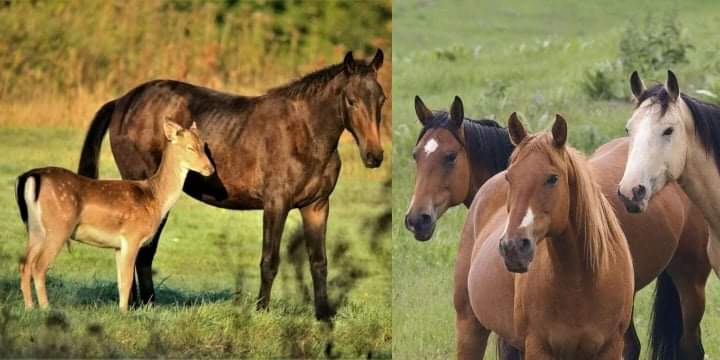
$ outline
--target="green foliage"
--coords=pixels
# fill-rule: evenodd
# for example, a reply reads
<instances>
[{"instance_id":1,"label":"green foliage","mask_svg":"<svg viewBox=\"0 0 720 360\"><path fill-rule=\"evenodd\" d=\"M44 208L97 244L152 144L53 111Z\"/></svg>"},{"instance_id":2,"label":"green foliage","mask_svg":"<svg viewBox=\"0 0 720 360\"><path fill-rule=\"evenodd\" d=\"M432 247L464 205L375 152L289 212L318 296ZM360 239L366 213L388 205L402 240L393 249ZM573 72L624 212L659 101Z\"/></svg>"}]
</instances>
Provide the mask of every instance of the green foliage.
<instances>
[{"instance_id":1,"label":"green foliage","mask_svg":"<svg viewBox=\"0 0 720 360\"><path fill-rule=\"evenodd\" d=\"M334 63L340 60L345 50L358 50L370 55L377 47L389 47L391 12L390 0L352 1L225 1L173 0L151 1L40 1L13 1L0 9L0 66L0 98L4 100L25 100L41 95L64 94L72 89L83 88L93 91L108 91L116 96L143 81L159 77L180 78L211 85L243 86L272 83L298 71L307 71L301 66Z\"/></svg>"},{"instance_id":2,"label":"green foliage","mask_svg":"<svg viewBox=\"0 0 720 360\"><path fill-rule=\"evenodd\" d=\"M646 15L643 22L632 20L628 22L619 41L619 54L617 60L611 61L605 60L586 70L580 83L584 93L591 99L606 100L626 98L627 93L626 86L627 80L632 72L637 70L644 79L664 78L666 71L677 67L688 62L688 51L694 47L686 40L676 12L668 12L662 17L650 13Z\"/></svg>"},{"instance_id":3,"label":"green foliage","mask_svg":"<svg viewBox=\"0 0 720 360\"><path fill-rule=\"evenodd\" d=\"M646 16L642 25L631 21L626 27L619 44L620 53L619 58L624 72L629 74L636 70L643 74L652 75L672 69L679 65L688 63L687 52L694 47L684 38L681 25L677 18L677 12L666 12L662 17L655 16L651 13Z\"/></svg>"}]
</instances>

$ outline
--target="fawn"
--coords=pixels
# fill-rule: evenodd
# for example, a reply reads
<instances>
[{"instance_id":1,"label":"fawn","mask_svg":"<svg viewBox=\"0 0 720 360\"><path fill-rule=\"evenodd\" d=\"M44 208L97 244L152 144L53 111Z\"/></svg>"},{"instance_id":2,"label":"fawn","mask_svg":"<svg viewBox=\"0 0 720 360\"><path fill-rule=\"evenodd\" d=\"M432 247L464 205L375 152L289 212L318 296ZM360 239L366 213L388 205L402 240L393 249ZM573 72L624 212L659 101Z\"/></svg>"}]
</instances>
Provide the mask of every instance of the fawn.
<instances>
[{"instance_id":1,"label":"fawn","mask_svg":"<svg viewBox=\"0 0 720 360\"><path fill-rule=\"evenodd\" d=\"M127 311L134 270L136 256L141 246L151 239L160 223L178 199L182 191L184 182L189 170L208 176L214 172L214 168L205 152L204 144L195 123L188 130L169 120L165 120L163 126L168 143L163 153L161 162L155 174L145 180L134 181L116 180L97 180L81 176L63 168L49 167L30 170L19 177L16 184L16 200L28 233L28 241L25 255L20 262L21 286L26 309L32 309L31 277L33 279L40 307L47 308L48 302L45 284L45 278L48 267L69 238L94 246L115 249L120 310Z\"/></svg>"}]
</instances>

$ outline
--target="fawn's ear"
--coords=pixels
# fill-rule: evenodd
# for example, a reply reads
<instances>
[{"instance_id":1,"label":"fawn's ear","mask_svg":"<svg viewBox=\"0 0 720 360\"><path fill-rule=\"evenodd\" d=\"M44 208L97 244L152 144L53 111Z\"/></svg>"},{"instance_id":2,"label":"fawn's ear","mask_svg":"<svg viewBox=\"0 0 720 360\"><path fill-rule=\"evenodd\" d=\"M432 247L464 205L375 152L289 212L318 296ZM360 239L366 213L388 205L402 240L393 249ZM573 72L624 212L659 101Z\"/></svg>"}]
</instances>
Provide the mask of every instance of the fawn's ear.
<instances>
[{"instance_id":1,"label":"fawn's ear","mask_svg":"<svg viewBox=\"0 0 720 360\"><path fill-rule=\"evenodd\" d=\"M165 136L167 140L174 143L177 139L179 132L183 130L181 126L169 119L165 119L163 126Z\"/></svg>"},{"instance_id":2,"label":"fawn's ear","mask_svg":"<svg viewBox=\"0 0 720 360\"><path fill-rule=\"evenodd\" d=\"M518 146L527 136L527 132L522 124L518 118L516 112L513 112L510 116L508 120L508 130L511 142L513 145Z\"/></svg>"}]
</instances>

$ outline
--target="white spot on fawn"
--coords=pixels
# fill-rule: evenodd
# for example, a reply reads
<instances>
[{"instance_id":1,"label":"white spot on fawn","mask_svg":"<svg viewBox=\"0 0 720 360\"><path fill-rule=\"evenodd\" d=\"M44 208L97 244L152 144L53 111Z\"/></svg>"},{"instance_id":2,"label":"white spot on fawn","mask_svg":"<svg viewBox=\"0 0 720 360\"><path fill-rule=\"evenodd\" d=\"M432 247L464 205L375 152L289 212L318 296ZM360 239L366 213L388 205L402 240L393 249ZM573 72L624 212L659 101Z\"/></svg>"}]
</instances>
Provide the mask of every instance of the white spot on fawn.
<instances>
[{"instance_id":1,"label":"white spot on fawn","mask_svg":"<svg viewBox=\"0 0 720 360\"><path fill-rule=\"evenodd\" d=\"M433 138L432 138L425 144L424 149L424 150L427 156L434 152L438 148L438 144L436 140Z\"/></svg>"}]
</instances>

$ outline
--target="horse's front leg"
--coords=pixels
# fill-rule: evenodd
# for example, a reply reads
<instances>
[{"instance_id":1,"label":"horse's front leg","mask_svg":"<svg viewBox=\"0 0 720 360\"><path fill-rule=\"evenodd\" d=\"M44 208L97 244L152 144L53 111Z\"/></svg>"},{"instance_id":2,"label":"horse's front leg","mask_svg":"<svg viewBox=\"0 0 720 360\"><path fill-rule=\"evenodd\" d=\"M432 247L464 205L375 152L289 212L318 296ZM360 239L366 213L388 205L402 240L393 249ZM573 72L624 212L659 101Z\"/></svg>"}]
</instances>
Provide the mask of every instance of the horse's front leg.
<instances>
[{"instance_id":1,"label":"horse's front leg","mask_svg":"<svg viewBox=\"0 0 720 360\"><path fill-rule=\"evenodd\" d=\"M327 321L336 313L329 303L327 292L327 278L326 237L327 220L329 212L329 200L326 198L317 201L307 206L300 209L303 221L306 245L309 258L310 269L313 280L316 319Z\"/></svg>"},{"instance_id":2,"label":"horse's front leg","mask_svg":"<svg viewBox=\"0 0 720 360\"><path fill-rule=\"evenodd\" d=\"M626 360L635 360L639 359L641 347L641 344L634 325L634 320L632 315L631 317L629 326L625 334L624 338L623 359Z\"/></svg>"},{"instance_id":3,"label":"horse's front leg","mask_svg":"<svg viewBox=\"0 0 720 360\"><path fill-rule=\"evenodd\" d=\"M271 199L265 202L263 217L263 241L262 254L260 266L261 270L261 285L258 298L257 309L262 310L267 309L269 304L272 285L278 270L279 262L279 255L280 243L284 226L289 211L287 202Z\"/></svg>"},{"instance_id":4,"label":"horse's front leg","mask_svg":"<svg viewBox=\"0 0 720 360\"><path fill-rule=\"evenodd\" d=\"M140 248L136 260L135 267L138 283L133 278L133 286L131 287L130 300L131 306L140 306L155 303L155 297L152 268L152 264L156 253L160 237L167 220L168 213L161 221L156 232L147 245ZM139 291L140 297L139 302L136 295Z\"/></svg>"}]
</instances>

